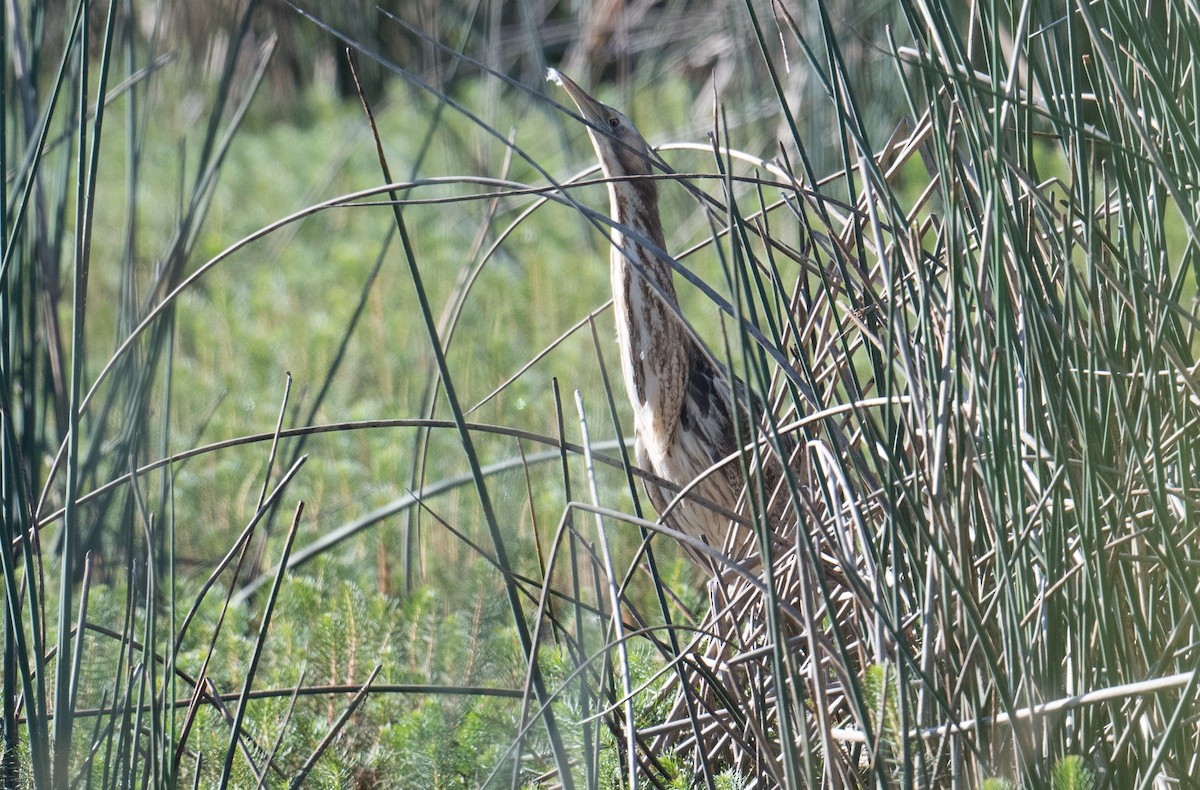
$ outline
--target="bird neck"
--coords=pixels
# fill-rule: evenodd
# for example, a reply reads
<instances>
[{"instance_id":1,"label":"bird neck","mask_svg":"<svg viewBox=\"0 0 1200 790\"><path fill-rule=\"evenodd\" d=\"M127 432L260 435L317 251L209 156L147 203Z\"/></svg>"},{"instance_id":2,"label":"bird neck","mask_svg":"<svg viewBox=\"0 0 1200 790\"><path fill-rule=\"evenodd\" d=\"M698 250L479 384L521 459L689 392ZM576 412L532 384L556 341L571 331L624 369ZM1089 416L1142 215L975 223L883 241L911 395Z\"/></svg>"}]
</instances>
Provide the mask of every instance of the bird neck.
<instances>
[{"instance_id":1,"label":"bird neck","mask_svg":"<svg viewBox=\"0 0 1200 790\"><path fill-rule=\"evenodd\" d=\"M635 415L635 430L652 454L668 452L678 424L691 363L693 340L677 314L678 306L670 265L647 241L660 251L665 248L654 183L650 179L609 183L611 215L617 226L612 227L611 282L624 381Z\"/></svg>"},{"instance_id":2,"label":"bird neck","mask_svg":"<svg viewBox=\"0 0 1200 790\"><path fill-rule=\"evenodd\" d=\"M656 184L651 179L609 182L610 214L617 226L612 229L612 265L614 278L618 269L625 271L640 267L648 281L635 275L634 282L644 289L651 283L663 292L658 301L665 299L669 306L678 306L670 264L641 239L647 239L658 250L665 250L664 236L659 213Z\"/></svg>"}]
</instances>

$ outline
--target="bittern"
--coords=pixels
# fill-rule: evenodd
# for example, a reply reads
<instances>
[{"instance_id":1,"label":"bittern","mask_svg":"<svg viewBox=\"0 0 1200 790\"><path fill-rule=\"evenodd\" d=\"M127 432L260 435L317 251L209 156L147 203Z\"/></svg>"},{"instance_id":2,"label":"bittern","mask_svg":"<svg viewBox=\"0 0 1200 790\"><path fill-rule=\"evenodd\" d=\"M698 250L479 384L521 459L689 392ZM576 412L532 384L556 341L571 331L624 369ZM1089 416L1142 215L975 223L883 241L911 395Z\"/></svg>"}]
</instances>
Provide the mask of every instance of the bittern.
<instances>
[{"instance_id":1,"label":"bittern","mask_svg":"<svg viewBox=\"0 0 1200 790\"><path fill-rule=\"evenodd\" d=\"M681 321L671 266L663 256L665 249L656 182L651 176L652 150L627 116L593 98L567 77L551 68L546 77L565 88L585 122L606 181L612 224L609 231L611 244L610 277L623 381L633 409L636 458L639 467L681 488L693 483L707 468L737 451L740 443L752 440L745 385L715 362ZM669 525L720 550L733 523L727 514L735 510L744 485L741 464L731 463L710 474L691 490L697 496L679 501L668 520ZM661 515L674 497L675 491L649 481L645 487L651 503ZM694 560L714 573L719 571L704 554L684 544Z\"/></svg>"}]
</instances>

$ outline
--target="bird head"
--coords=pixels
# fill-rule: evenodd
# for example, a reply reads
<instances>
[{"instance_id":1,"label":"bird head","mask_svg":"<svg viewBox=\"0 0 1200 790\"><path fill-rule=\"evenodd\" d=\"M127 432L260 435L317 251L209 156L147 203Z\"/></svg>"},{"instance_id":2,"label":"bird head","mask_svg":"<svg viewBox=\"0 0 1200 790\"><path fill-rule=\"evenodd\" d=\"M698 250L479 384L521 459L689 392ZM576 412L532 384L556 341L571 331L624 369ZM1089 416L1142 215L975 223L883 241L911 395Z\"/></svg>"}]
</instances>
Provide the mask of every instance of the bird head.
<instances>
[{"instance_id":1,"label":"bird head","mask_svg":"<svg viewBox=\"0 0 1200 790\"><path fill-rule=\"evenodd\" d=\"M647 175L651 173L651 149L638 130L625 115L593 98L568 77L555 69L548 69L547 78L563 87L576 105L581 115L588 124L588 132L605 175L610 178L618 178L628 176Z\"/></svg>"}]
</instances>

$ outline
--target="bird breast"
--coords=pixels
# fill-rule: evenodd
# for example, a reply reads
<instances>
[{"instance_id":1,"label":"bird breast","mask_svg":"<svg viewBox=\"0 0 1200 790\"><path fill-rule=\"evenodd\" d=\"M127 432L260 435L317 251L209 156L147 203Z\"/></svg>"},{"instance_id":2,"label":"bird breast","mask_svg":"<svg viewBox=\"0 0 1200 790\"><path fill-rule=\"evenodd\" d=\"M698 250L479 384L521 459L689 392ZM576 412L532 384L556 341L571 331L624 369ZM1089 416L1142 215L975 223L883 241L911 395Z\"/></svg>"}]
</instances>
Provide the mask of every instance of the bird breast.
<instances>
[{"instance_id":1,"label":"bird breast","mask_svg":"<svg viewBox=\"0 0 1200 790\"><path fill-rule=\"evenodd\" d=\"M663 280L657 278L655 264L662 265L656 257L647 256L641 245L630 243L630 252L641 265L645 276L628 264L624 252L614 248L612 272L614 303L623 377L634 413L636 431L656 457L669 452L680 417L694 343L671 308L664 302L664 294L674 302L674 290L662 287ZM660 293L646 283L645 275L657 280ZM670 287L669 272L664 282Z\"/></svg>"},{"instance_id":2,"label":"bird breast","mask_svg":"<svg viewBox=\"0 0 1200 790\"><path fill-rule=\"evenodd\" d=\"M691 360L677 425L669 446L657 442L652 431L638 430L637 442L639 464L681 488L690 485L712 465L735 451L734 440L735 432L731 415L731 394L727 378L698 352ZM703 478L694 488L693 494L673 508L669 521L676 528L717 548L723 545L730 526L729 517L703 502L709 502L728 511L735 511L742 486L740 467L736 464L729 464ZM652 501L660 513L677 492L648 484Z\"/></svg>"}]
</instances>

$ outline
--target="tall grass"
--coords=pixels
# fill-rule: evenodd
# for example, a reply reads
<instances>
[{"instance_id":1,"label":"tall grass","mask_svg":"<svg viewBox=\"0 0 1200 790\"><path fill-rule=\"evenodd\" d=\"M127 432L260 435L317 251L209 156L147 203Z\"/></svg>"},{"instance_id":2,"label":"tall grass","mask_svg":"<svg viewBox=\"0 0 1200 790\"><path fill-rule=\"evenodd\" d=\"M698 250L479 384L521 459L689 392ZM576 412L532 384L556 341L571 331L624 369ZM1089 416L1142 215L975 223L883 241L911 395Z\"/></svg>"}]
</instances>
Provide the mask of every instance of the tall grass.
<instances>
[{"instance_id":1,"label":"tall grass","mask_svg":"<svg viewBox=\"0 0 1200 790\"><path fill-rule=\"evenodd\" d=\"M737 205L768 208L726 189L727 257L746 284L732 318L779 331L765 344L758 332L742 331L748 381L777 381L800 421L810 475L794 493L800 523L793 562L819 574L781 591L800 603L798 649L781 650L771 609L786 610L780 598L766 595L766 616L754 621L754 595L722 629L719 613L709 617L731 643L745 638L746 615L762 630L749 644L708 646L709 655L732 666L768 646L776 654L763 679L739 679L731 669L722 680L725 692L740 681L752 696L702 731L688 724L667 740L712 755L715 744L756 774L787 784L972 784L994 775L1043 787L1063 777L1117 787L1149 786L1193 776L1197 731L1190 713L1196 680L1187 634L1193 621L1196 579L1189 532L1196 398L1194 396L1194 202L1185 185L1193 182L1190 75L1195 18L1169 9L1150 15L1124 4L1017 7L974 5L966 21L927 2L907 6L913 43L893 48L912 116L910 131L873 145L841 59L835 28L819 13L821 35L806 37L792 18L783 25L827 88L829 124L843 147L844 170L832 178L807 169L806 143L793 125L775 165L785 170L760 187L784 198L769 222ZM829 586L818 582L823 543L846 577ZM799 351L793 366L773 364L785 349ZM749 710L769 712L747 737ZM779 94L781 118L793 118L785 93Z\"/></svg>"},{"instance_id":2,"label":"tall grass","mask_svg":"<svg viewBox=\"0 0 1200 790\"><path fill-rule=\"evenodd\" d=\"M184 279L227 147L255 91L269 50L257 52L258 72L244 79L242 104L232 104L232 81L250 13L245 13L209 108L208 121L181 194L173 237L148 276L138 251L143 133L155 119L148 110L146 81L171 59L139 39L132 21L133 3L72 4L65 30L47 30L55 15L44 4L11 7L4 21L4 148L6 168L0 289L3 293L2 415L5 558L5 785L66 786L82 781L171 783L179 774L174 697L177 687L175 570L171 477L143 478L135 474L141 458L166 455L170 430L154 431L155 420L167 420L175 290ZM114 623L89 618L89 585L100 557L116 558L123 571L105 573L107 581L123 578L127 607ZM84 683L106 674L101 718L78 720ZM116 281L117 304L104 304L104 321L93 320L95 277ZM124 201L124 226L96 228L97 200ZM95 666L86 631L113 641L117 660L110 666ZM125 182L97 183L104 156L125 160ZM120 339L115 354L105 360L94 326L113 325ZM107 115L124 110L124 141L105 137ZM128 483L107 497L88 496L97 485L116 479ZM92 267L95 235L113 257ZM109 524L120 524L118 534L104 533Z\"/></svg>"},{"instance_id":3,"label":"tall grass","mask_svg":"<svg viewBox=\"0 0 1200 790\"><path fill-rule=\"evenodd\" d=\"M383 12L377 22L446 70L436 76L367 46L320 9L294 14L305 35L331 35L394 76L392 95L362 94L378 118L361 117L321 171L360 167L370 180L343 190L313 187L294 205L221 207L216 197L253 109L273 45L255 34L256 2L231 18L222 66L199 100L201 120L165 167L149 140L168 114L178 61L130 24L144 8L129 1L74 5L61 21L40 4L4 4L0 216L0 480L5 540L4 778L12 786L536 785L541 786L1165 786L1200 774L1196 700L1195 442L1200 401L1196 370L1197 17L1185 8L1132 4L902 2L895 24L868 38L831 4L713 4L711 19L734 19L741 89L703 96L703 124L664 143L670 53L627 60L626 94L608 97L642 125L672 169L659 182L685 319L769 407L732 462L750 475L740 519L754 531L758 562L707 549L726 573L710 586L680 560L671 523L643 507L604 305L606 227L582 126L514 64L544 61L534 35L515 53L499 8L466 7L458 29L431 34ZM299 328L313 311L344 315L322 330L328 353L285 382L253 372L303 360L303 339L264 349L222 340L216 304L246 299L246 334L278 339L254 311L289 297L246 275L214 279L250 254L299 257L320 248L325 268L287 272L288 289L311 276L318 301L280 311ZM266 423L229 421L223 395L206 404L194 368L206 343L228 350L235 399L282 401ZM322 233L310 229L349 214L368 224ZM174 178L175 205L163 207L161 182ZM785 470L776 492L758 469ZM888 68L866 78L863 52Z\"/></svg>"}]
</instances>

